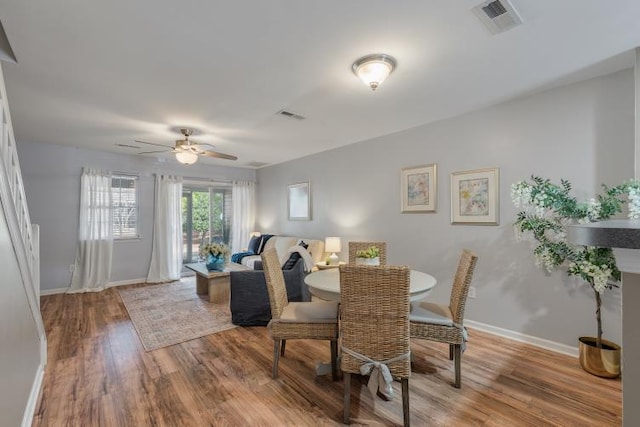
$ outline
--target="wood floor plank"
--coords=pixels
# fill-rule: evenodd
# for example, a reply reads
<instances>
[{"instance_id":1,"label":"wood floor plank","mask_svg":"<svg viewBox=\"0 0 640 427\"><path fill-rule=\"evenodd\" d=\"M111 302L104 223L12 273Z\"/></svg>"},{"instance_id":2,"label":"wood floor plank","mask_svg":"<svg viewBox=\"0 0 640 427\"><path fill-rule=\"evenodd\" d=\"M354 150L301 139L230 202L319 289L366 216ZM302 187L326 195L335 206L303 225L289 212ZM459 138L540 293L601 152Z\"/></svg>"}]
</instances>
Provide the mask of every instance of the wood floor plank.
<instances>
[{"instance_id":1,"label":"wood floor plank","mask_svg":"<svg viewBox=\"0 0 640 427\"><path fill-rule=\"evenodd\" d=\"M315 376L316 363L330 359L328 342L300 339L287 343L285 356L280 359L279 379L271 379L273 345L266 327L237 328L149 352L145 352L116 289L109 289L99 293L44 296L40 301L48 342L48 362L33 421L33 426L342 426L343 384L326 376ZM417 426L621 426L621 381L598 378L584 372L574 358L471 329L470 342L462 360L462 389L453 388L453 362L448 359L448 346L422 340L412 340L413 363L410 384L411 422ZM366 379L356 376L352 382L351 425L383 426L403 424L400 383L394 383L396 398L388 402L372 397L366 386Z\"/></svg>"}]
</instances>

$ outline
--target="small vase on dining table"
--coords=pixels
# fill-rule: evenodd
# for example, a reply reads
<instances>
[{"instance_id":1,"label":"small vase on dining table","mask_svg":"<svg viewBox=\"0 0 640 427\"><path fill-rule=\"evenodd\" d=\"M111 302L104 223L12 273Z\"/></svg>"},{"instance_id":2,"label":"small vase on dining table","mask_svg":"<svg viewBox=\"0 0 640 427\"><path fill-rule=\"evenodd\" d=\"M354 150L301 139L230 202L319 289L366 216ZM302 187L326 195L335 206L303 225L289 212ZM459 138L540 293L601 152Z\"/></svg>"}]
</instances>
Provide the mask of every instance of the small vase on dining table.
<instances>
[{"instance_id":1,"label":"small vase on dining table","mask_svg":"<svg viewBox=\"0 0 640 427\"><path fill-rule=\"evenodd\" d=\"M207 270L212 271L222 271L224 267L225 261L224 256L215 256L211 254L209 254L207 258L206 265Z\"/></svg>"}]
</instances>

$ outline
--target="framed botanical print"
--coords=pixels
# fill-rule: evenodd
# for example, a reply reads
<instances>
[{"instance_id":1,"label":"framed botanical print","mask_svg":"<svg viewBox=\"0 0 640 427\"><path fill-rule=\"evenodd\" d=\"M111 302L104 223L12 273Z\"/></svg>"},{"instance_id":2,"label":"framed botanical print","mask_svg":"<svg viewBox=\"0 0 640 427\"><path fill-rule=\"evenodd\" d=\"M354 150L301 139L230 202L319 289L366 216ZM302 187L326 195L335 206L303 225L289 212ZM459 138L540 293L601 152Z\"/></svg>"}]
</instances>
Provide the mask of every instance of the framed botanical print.
<instances>
[{"instance_id":1,"label":"framed botanical print","mask_svg":"<svg viewBox=\"0 0 640 427\"><path fill-rule=\"evenodd\" d=\"M499 220L499 168L489 168L483 169L459 172L455 172L451 174L451 220L452 224L467 224L490 225L497 225Z\"/></svg>"},{"instance_id":2,"label":"framed botanical print","mask_svg":"<svg viewBox=\"0 0 640 427\"><path fill-rule=\"evenodd\" d=\"M429 164L427 165L403 168L401 171L401 212L405 213L418 212L436 212L437 189L436 164Z\"/></svg>"},{"instance_id":3,"label":"framed botanical print","mask_svg":"<svg viewBox=\"0 0 640 427\"><path fill-rule=\"evenodd\" d=\"M310 182L306 181L301 183L291 184L287 186L287 196L288 218L290 220L310 220L311 218Z\"/></svg>"}]
</instances>

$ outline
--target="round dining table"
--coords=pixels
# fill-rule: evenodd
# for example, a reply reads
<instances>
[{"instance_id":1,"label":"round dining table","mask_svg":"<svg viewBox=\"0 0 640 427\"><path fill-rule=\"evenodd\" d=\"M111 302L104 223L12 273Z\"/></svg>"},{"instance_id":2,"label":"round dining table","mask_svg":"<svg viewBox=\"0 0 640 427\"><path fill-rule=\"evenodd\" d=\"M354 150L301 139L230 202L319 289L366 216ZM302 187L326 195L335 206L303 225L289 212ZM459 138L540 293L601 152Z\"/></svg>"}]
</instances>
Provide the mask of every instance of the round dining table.
<instances>
[{"instance_id":1,"label":"round dining table","mask_svg":"<svg viewBox=\"0 0 640 427\"><path fill-rule=\"evenodd\" d=\"M332 268L309 273L305 278L305 282L308 286L310 292L314 295L322 299L332 301L340 301L340 279L339 268ZM424 298L437 283L436 278L426 273L410 270L410 300L414 301Z\"/></svg>"}]
</instances>

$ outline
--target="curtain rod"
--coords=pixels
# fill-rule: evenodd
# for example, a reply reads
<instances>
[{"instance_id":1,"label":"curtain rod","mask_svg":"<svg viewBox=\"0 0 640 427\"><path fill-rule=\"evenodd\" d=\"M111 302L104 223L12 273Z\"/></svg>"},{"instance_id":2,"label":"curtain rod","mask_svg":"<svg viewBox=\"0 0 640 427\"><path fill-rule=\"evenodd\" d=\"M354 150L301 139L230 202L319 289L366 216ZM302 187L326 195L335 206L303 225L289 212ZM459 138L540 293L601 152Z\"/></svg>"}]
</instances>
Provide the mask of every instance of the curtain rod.
<instances>
[{"instance_id":1,"label":"curtain rod","mask_svg":"<svg viewBox=\"0 0 640 427\"><path fill-rule=\"evenodd\" d=\"M233 181L229 180L216 179L208 178L193 177L183 176L176 174L171 174L155 172L150 175L154 176L161 175L172 175L179 176L185 181L193 181L211 183L227 183L232 184Z\"/></svg>"},{"instance_id":2,"label":"curtain rod","mask_svg":"<svg viewBox=\"0 0 640 427\"><path fill-rule=\"evenodd\" d=\"M195 181L221 183L227 183L231 184L235 181L243 181L254 182L254 183L257 181L245 180L224 180L220 179L202 178L191 177L183 176L183 180L190 181Z\"/></svg>"},{"instance_id":3,"label":"curtain rod","mask_svg":"<svg viewBox=\"0 0 640 427\"><path fill-rule=\"evenodd\" d=\"M207 178L203 178L193 177L183 176L183 180L188 181L192 181L209 182L228 183L230 184L234 181L228 180L222 180Z\"/></svg>"},{"instance_id":4,"label":"curtain rod","mask_svg":"<svg viewBox=\"0 0 640 427\"><path fill-rule=\"evenodd\" d=\"M196 177L182 176L183 181L189 181L207 183L233 184L234 180L216 179L214 178L206 178ZM256 183L256 181L246 180L235 180L236 181L246 181ZM151 174L152 175L164 174L160 173L156 172ZM170 174L173 175L178 175L176 174Z\"/></svg>"}]
</instances>

